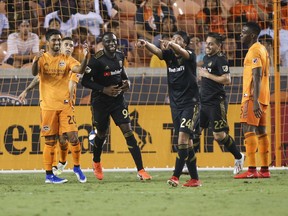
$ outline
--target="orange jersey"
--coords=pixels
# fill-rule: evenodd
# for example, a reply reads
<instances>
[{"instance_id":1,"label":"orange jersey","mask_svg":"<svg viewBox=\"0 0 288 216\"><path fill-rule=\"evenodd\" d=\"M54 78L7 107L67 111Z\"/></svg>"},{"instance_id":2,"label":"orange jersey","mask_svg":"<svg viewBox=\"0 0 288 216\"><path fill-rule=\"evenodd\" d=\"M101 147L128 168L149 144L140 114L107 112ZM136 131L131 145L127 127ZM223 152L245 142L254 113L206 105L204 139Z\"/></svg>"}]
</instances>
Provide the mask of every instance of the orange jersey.
<instances>
[{"instance_id":1,"label":"orange jersey","mask_svg":"<svg viewBox=\"0 0 288 216\"><path fill-rule=\"evenodd\" d=\"M75 66L81 64L77 60L70 56L67 56L63 54L58 54L60 55L54 57L48 53L44 53L44 55L40 58L38 63L39 69L39 78L40 84L39 82L40 94L40 106L42 110L63 110L69 101L69 90L70 70Z\"/></svg>"},{"instance_id":2,"label":"orange jersey","mask_svg":"<svg viewBox=\"0 0 288 216\"><path fill-rule=\"evenodd\" d=\"M262 69L261 79L260 84L260 94L258 99L260 103L264 105L268 105L270 101L269 75L269 58L268 53L265 47L258 42L255 42L249 49L244 60L243 82L243 86L242 103L252 98L253 98L254 87L253 86L253 75L252 70L255 68L261 67Z\"/></svg>"}]
</instances>

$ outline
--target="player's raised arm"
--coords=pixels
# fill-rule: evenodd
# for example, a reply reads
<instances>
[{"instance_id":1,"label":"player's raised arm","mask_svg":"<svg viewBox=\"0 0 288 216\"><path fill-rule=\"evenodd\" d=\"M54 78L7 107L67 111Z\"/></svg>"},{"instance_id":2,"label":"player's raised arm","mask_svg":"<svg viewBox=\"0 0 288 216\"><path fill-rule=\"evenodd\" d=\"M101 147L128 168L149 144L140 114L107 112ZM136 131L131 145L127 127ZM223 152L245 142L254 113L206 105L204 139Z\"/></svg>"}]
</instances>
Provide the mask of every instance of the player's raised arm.
<instances>
[{"instance_id":1,"label":"player's raised arm","mask_svg":"<svg viewBox=\"0 0 288 216\"><path fill-rule=\"evenodd\" d=\"M190 57L189 52L188 54L188 50L186 50L186 49L182 47L174 41L172 40L173 41L169 41L165 42L167 43L165 47L168 48L172 49L175 53L181 56L186 59L189 59ZM161 43L161 40L160 41Z\"/></svg>"},{"instance_id":2,"label":"player's raised arm","mask_svg":"<svg viewBox=\"0 0 288 216\"><path fill-rule=\"evenodd\" d=\"M137 47L139 48L144 47L152 53L156 55L158 58L162 60L163 58L162 50L158 48L158 47L151 43L147 41L142 39L138 39L137 43L136 44Z\"/></svg>"},{"instance_id":3,"label":"player's raised arm","mask_svg":"<svg viewBox=\"0 0 288 216\"><path fill-rule=\"evenodd\" d=\"M42 57L45 51L44 49L41 49L36 55L34 58L32 65L32 75L35 76L38 74L38 62L41 57Z\"/></svg>"},{"instance_id":4,"label":"player's raised arm","mask_svg":"<svg viewBox=\"0 0 288 216\"><path fill-rule=\"evenodd\" d=\"M81 63L81 65L77 65L73 67L71 71L74 73L84 74L85 73L86 65L87 67L89 56L88 58L89 50L88 44L85 43L83 46L83 49L84 57Z\"/></svg>"}]
</instances>

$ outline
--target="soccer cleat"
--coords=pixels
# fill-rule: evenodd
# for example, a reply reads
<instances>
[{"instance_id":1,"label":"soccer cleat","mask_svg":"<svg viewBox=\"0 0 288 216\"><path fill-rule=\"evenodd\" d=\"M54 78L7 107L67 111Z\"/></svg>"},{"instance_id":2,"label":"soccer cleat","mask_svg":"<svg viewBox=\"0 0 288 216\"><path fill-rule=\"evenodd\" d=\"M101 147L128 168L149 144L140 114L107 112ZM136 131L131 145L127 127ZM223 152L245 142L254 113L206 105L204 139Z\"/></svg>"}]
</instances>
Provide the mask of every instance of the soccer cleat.
<instances>
[{"instance_id":1,"label":"soccer cleat","mask_svg":"<svg viewBox=\"0 0 288 216\"><path fill-rule=\"evenodd\" d=\"M235 159L235 161L233 173L234 175L239 174L242 170L244 165L245 155L243 153L239 153L243 156L242 157L241 159Z\"/></svg>"},{"instance_id":2,"label":"soccer cleat","mask_svg":"<svg viewBox=\"0 0 288 216\"><path fill-rule=\"evenodd\" d=\"M57 167L52 167L52 171L55 176L57 176L61 174L61 173L58 169Z\"/></svg>"},{"instance_id":3,"label":"soccer cleat","mask_svg":"<svg viewBox=\"0 0 288 216\"><path fill-rule=\"evenodd\" d=\"M58 177L53 174L46 174L46 176L45 183L50 184L59 184L66 183L68 180L67 179L63 179Z\"/></svg>"},{"instance_id":4,"label":"soccer cleat","mask_svg":"<svg viewBox=\"0 0 288 216\"><path fill-rule=\"evenodd\" d=\"M186 164L185 164L182 170L181 174L186 175L190 174L189 173L188 169Z\"/></svg>"},{"instance_id":5,"label":"soccer cleat","mask_svg":"<svg viewBox=\"0 0 288 216\"><path fill-rule=\"evenodd\" d=\"M85 183L87 180L86 176L85 176L80 168L81 167L76 167L74 166L73 170L75 174L76 175L79 182L81 183Z\"/></svg>"},{"instance_id":6,"label":"soccer cleat","mask_svg":"<svg viewBox=\"0 0 288 216\"><path fill-rule=\"evenodd\" d=\"M183 187L198 187L202 186L201 181L196 179L190 179L190 180L186 182L186 183L181 186Z\"/></svg>"},{"instance_id":7,"label":"soccer cleat","mask_svg":"<svg viewBox=\"0 0 288 216\"><path fill-rule=\"evenodd\" d=\"M97 131L96 130L92 130L89 134L89 144L93 146L94 146L95 142L96 133Z\"/></svg>"},{"instance_id":8,"label":"soccer cleat","mask_svg":"<svg viewBox=\"0 0 288 216\"><path fill-rule=\"evenodd\" d=\"M152 175L151 177L144 169L140 169L142 170L138 171L137 176L140 180L151 180L152 179Z\"/></svg>"},{"instance_id":9,"label":"soccer cleat","mask_svg":"<svg viewBox=\"0 0 288 216\"><path fill-rule=\"evenodd\" d=\"M258 178L270 178L271 176L270 171L268 170L263 171L261 168L260 171L258 173Z\"/></svg>"},{"instance_id":10,"label":"soccer cleat","mask_svg":"<svg viewBox=\"0 0 288 216\"><path fill-rule=\"evenodd\" d=\"M93 162L92 164L94 172L95 177L99 180L102 180L104 176L103 174L102 167L101 163L99 162Z\"/></svg>"},{"instance_id":11,"label":"soccer cleat","mask_svg":"<svg viewBox=\"0 0 288 216\"><path fill-rule=\"evenodd\" d=\"M68 163L66 160L65 164L63 164L59 162L57 166L58 171L57 169L57 175L60 175L64 170Z\"/></svg>"},{"instance_id":12,"label":"soccer cleat","mask_svg":"<svg viewBox=\"0 0 288 216\"><path fill-rule=\"evenodd\" d=\"M249 170L245 172L234 176L234 179L246 179L259 178L259 175L256 169L255 170L251 170L247 169Z\"/></svg>"},{"instance_id":13,"label":"soccer cleat","mask_svg":"<svg viewBox=\"0 0 288 216\"><path fill-rule=\"evenodd\" d=\"M179 184L179 179L177 177L173 176L168 180L167 179L167 184L171 185L173 187L177 187Z\"/></svg>"}]
</instances>

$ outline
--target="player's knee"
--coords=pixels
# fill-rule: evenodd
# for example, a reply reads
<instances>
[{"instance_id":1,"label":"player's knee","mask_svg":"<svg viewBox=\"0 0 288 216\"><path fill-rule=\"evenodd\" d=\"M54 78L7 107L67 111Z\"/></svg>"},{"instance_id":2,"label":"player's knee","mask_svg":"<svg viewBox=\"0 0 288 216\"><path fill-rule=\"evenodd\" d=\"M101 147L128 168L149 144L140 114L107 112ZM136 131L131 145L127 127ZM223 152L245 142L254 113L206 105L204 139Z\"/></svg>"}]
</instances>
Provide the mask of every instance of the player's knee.
<instances>
[{"instance_id":1,"label":"player's knee","mask_svg":"<svg viewBox=\"0 0 288 216\"><path fill-rule=\"evenodd\" d=\"M215 141L220 142L226 137L226 133L223 131L221 132L213 132L213 134Z\"/></svg>"},{"instance_id":2,"label":"player's knee","mask_svg":"<svg viewBox=\"0 0 288 216\"><path fill-rule=\"evenodd\" d=\"M52 146L56 145L57 141L56 140L56 136L48 136L50 137L45 137L45 144L51 146Z\"/></svg>"}]
</instances>

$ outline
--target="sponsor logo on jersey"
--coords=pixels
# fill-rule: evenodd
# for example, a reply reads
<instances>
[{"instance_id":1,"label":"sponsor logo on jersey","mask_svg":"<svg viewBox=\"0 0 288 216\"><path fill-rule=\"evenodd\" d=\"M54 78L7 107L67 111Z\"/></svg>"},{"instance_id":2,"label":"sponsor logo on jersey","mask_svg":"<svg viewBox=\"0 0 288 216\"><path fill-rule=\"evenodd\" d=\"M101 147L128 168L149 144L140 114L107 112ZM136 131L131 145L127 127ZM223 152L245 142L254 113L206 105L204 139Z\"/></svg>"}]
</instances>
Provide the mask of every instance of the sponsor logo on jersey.
<instances>
[{"instance_id":1,"label":"sponsor logo on jersey","mask_svg":"<svg viewBox=\"0 0 288 216\"><path fill-rule=\"evenodd\" d=\"M253 64L256 64L258 62L258 58L253 58L255 59L252 59Z\"/></svg>"},{"instance_id":2,"label":"sponsor logo on jersey","mask_svg":"<svg viewBox=\"0 0 288 216\"><path fill-rule=\"evenodd\" d=\"M106 76L111 76L121 74L122 70L122 69L118 70L117 70L109 72L105 71L103 75Z\"/></svg>"},{"instance_id":3,"label":"sponsor logo on jersey","mask_svg":"<svg viewBox=\"0 0 288 216\"><path fill-rule=\"evenodd\" d=\"M224 65L223 67L222 65L222 69L224 72L228 72L229 68L228 65Z\"/></svg>"},{"instance_id":4,"label":"sponsor logo on jersey","mask_svg":"<svg viewBox=\"0 0 288 216\"><path fill-rule=\"evenodd\" d=\"M168 68L168 71L171 73L180 72L185 70L185 66L179 66L181 67L172 68Z\"/></svg>"}]
</instances>

